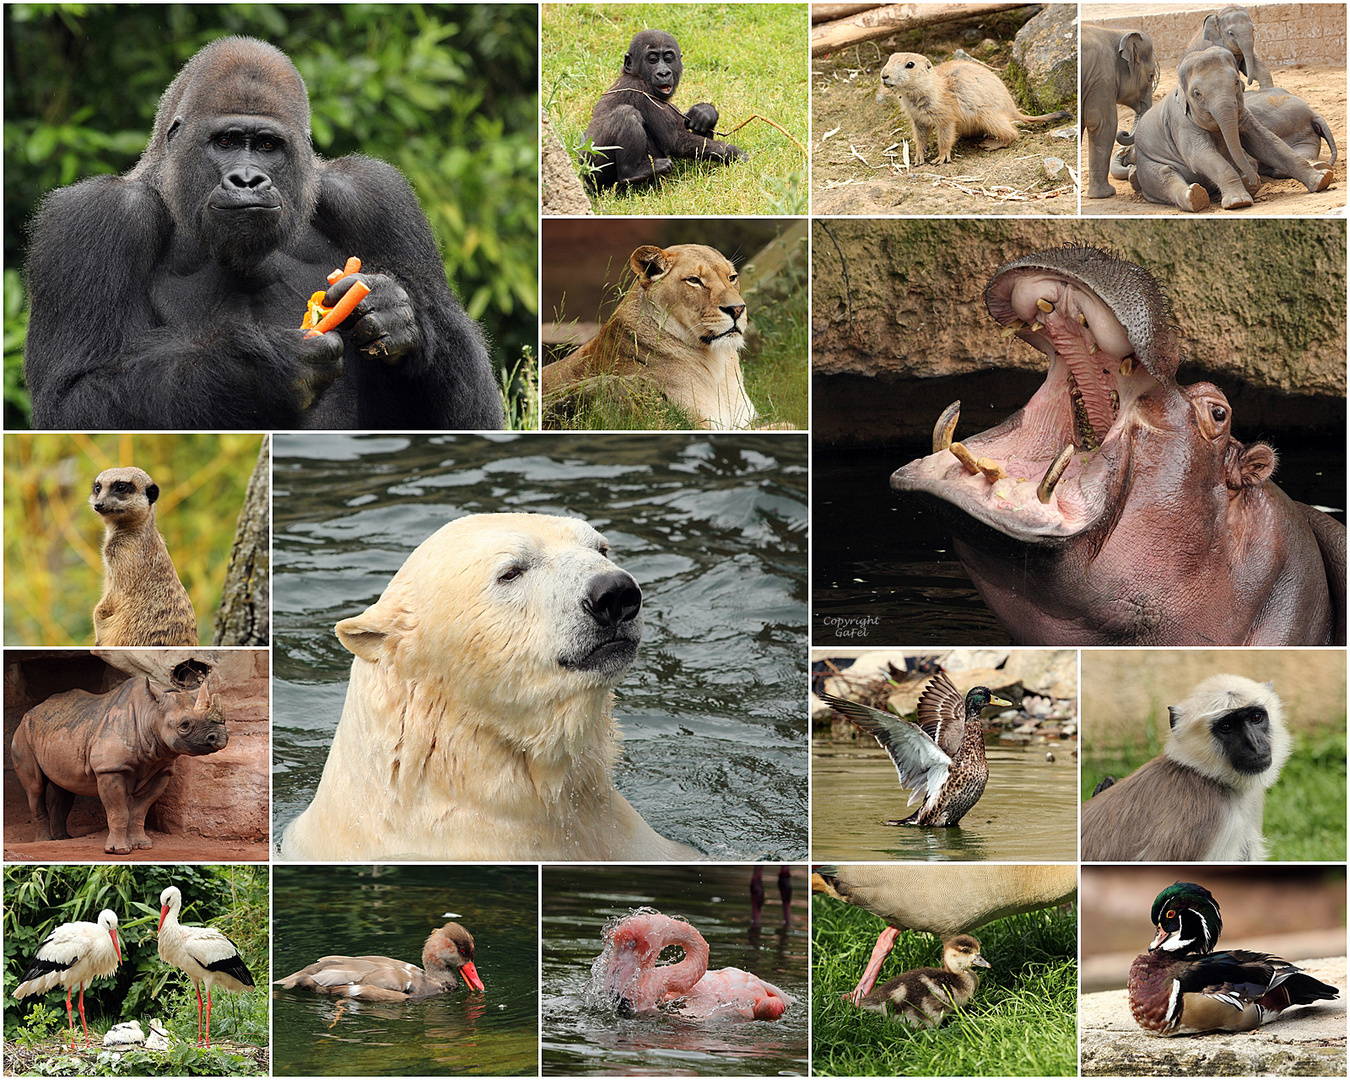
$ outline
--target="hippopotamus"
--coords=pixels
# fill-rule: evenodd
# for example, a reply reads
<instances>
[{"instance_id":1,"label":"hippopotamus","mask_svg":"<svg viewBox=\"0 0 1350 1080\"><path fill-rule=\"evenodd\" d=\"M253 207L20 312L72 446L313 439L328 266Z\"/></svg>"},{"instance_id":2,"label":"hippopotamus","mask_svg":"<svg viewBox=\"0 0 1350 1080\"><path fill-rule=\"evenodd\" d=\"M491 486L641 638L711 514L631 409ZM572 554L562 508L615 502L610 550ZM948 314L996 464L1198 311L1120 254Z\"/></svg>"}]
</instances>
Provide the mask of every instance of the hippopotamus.
<instances>
[{"instance_id":1,"label":"hippopotamus","mask_svg":"<svg viewBox=\"0 0 1350 1080\"><path fill-rule=\"evenodd\" d=\"M204 683L196 696L141 678L125 681L110 693L98 695L75 689L54 695L25 713L11 742L12 760L34 816L38 840L69 839L65 823L75 795L99 796L110 828L104 851L119 854L154 846L144 830L148 809L163 793L173 775L178 756L212 754L226 747L228 739L218 695L210 696Z\"/></svg>"},{"instance_id":2,"label":"hippopotamus","mask_svg":"<svg viewBox=\"0 0 1350 1080\"><path fill-rule=\"evenodd\" d=\"M1179 386L1180 335L1159 285L1146 270L1095 247L1073 244L1020 258L998 269L984 292L986 308L1001 325L1050 357L1046 380L1024 407L990 430L954 443L960 402L943 411L934 430L932 453L900 468L890 478L894 491L927 493L961 512L954 549L985 602L1019 645L1320 645L1345 643L1345 526L1313 508L1293 501L1271 480L1277 455L1266 443L1243 444L1232 436L1232 410L1222 391L1208 382Z\"/></svg>"}]
</instances>

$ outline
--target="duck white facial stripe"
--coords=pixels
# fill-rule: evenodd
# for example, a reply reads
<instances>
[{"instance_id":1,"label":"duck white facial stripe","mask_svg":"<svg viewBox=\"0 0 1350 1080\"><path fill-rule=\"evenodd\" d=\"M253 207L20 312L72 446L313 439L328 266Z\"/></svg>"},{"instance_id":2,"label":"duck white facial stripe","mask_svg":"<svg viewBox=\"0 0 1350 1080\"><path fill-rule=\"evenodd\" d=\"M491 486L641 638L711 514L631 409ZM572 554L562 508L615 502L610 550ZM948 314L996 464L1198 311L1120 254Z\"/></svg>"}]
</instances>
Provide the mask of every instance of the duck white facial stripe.
<instances>
[{"instance_id":1,"label":"duck white facial stripe","mask_svg":"<svg viewBox=\"0 0 1350 1080\"><path fill-rule=\"evenodd\" d=\"M1181 938L1176 936L1172 936L1162 943L1161 948L1165 951L1177 951L1183 949L1193 943L1194 938Z\"/></svg>"}]
</instances>

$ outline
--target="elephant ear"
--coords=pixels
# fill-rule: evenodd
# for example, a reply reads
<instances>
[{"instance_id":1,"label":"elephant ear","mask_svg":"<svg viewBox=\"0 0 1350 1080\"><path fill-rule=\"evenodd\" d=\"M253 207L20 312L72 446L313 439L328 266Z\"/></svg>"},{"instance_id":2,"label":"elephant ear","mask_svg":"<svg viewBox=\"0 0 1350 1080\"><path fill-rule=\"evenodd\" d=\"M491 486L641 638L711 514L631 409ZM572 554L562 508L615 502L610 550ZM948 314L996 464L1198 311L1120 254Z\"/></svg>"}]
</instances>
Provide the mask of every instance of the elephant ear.
<instances>
[{"instance_id":1,"label":"elephant ear","mask_svg":"<svg viewBox=\"0 0 1350 1080\"><path fill-rule=\"evenodd\" d=\"M1144 43L1144 36L1138 31L1128 31L1120 40L1118 50L1119 54L1132 69L1139 64Z\"/></svg>"},{"instance_id":2,"label":"elephant ear","mask_svg":"<svg viewBox=\"0 0 1350 1080\"><path fill-rule=\"evenodd\" d=\"M1217 13L1211 13L1206 18L1203 24L1203 40L1221 44L1222 42L1222 36L1219 25Z\"/></svg>"}]
</instances>

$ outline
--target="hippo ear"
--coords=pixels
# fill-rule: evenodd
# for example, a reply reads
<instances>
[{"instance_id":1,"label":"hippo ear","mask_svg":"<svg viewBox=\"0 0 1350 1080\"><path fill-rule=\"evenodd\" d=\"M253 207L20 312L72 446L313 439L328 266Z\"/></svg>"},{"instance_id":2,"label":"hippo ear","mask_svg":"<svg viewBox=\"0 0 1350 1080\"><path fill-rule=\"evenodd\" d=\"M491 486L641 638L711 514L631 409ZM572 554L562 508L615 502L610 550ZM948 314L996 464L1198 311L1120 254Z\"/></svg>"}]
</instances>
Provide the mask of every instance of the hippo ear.
<instances>
[{"instance_id":1,"label":"hippo ear","mask_svg":"<svg viewBox=\"0 0 1350 1080\"><path fill-rule=\"evenodd\" d=\"M1226 461L1226 485L1230 490L1239 491L1245 488L1255 488L1269 480L1277 465L1277 456L1273 448L1264 443L1254 443L1244 447L1239 444L1235 454L1231 447Z\"/></svg>"},{"instance_id":2,"label":"hippo ear","mask_svg":"<svg viewBox=\"0 0 1350 1080\"><path fill-rule=\"evenodd\" d=\"M415 624L412 614L400 604L381 600L367 608L361 615L341 621L335 627L336 633L344 647L360 658L374 663L395 648L404 635L410 632Z\"/></svg>"}]
</instances>

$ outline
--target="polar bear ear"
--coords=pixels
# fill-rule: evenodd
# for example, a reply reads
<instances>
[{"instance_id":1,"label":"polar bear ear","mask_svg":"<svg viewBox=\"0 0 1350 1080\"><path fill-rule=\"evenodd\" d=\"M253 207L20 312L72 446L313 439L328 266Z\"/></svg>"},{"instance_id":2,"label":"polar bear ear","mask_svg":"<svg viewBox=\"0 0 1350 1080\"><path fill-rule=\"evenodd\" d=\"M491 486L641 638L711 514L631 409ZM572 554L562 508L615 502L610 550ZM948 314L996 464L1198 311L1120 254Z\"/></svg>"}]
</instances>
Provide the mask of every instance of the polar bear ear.
<instances>
[{"instance_id":1,"label":"polar bear ear","mask_svg":"<svg viewBox=\"0 0 1350 1080\"><path fill-rule=\"evenodd\" d=\"M412 627L411 615L401 607L377 602L360 615L339 622L334 629L344 647L360 658L374 663Z\"/></svg>"}]
</instances>

